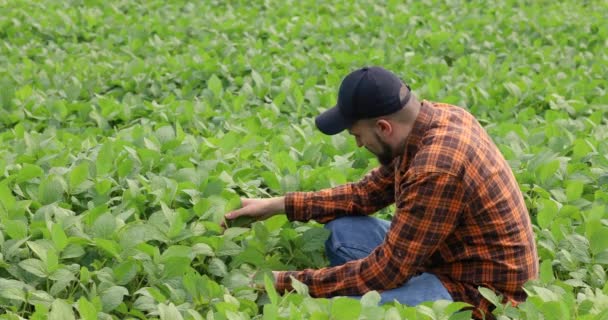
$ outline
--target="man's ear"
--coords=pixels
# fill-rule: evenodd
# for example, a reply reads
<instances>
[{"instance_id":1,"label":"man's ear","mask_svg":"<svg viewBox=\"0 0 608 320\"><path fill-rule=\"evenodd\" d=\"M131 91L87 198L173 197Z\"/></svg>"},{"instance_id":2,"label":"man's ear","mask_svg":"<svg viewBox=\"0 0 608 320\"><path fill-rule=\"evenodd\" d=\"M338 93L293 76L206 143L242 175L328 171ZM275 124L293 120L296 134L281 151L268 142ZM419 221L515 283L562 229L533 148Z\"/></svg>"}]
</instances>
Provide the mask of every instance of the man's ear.
<instances>
[{"instance_id":1,"label":"man's ear","mask_svg":"<svg viewBox=\"0 0 608 320\"><path fill-rule=\"evenodd\" d=\"M375 121L375 127L374 125L377 134L385 137L389 135L393 132L393 126L388 120L384 119L379 119Z\"/></svg>"}]
</instances>

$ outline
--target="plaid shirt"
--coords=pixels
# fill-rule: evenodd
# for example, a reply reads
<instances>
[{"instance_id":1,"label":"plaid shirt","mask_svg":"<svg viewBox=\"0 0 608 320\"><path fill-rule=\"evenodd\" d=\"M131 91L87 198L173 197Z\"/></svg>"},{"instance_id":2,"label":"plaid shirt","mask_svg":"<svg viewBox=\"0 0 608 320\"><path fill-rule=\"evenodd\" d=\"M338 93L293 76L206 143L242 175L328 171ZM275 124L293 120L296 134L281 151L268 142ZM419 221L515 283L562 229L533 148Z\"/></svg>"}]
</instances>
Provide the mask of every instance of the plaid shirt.
<instances>
[{"instance_id":1,"label":"plaid shirt","mask_svg":"<svg viewBox=\"0 0 608 320\"><path fill-rule=\"evenodd\" d=\"M478 286L490 288L515 304L526 299L522 286L526 281L535 278L538 272L537 252L530 219L521 192L509 166L489 136L472 115L460 107L424 101L411 133L408 137L404 155L394 161L394 165L378 167L366 175L361 181L315 192L297 192L285 194L286 214L290 220L304 221L313 220L324 223L341 216L371 214L395 202L396 208L393 220L384 242L367 257L340 266L311 270L278 272L275 287L280 291L291 290L289 275L293 276L309 286L310 295L317 297L330 297L340 295L360 295L372 290L380 291L401 286L412 277L423 272L433 273L440 279L455 301L468 302L488 314L492 308L490 303L479 294ZM475 310L474 316L480 317L480 310Z\"/></svg>"}]
</instances>

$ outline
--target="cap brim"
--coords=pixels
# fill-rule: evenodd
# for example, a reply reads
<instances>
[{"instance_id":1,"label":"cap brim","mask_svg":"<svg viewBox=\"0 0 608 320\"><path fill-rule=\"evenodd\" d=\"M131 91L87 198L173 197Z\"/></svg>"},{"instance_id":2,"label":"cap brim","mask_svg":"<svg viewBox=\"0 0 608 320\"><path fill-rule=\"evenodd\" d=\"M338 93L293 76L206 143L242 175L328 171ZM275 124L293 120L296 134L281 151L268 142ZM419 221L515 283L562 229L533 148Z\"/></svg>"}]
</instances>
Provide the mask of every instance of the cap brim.
<instances>
[{"instance_id":1,"label":"cap brim","mask_svg":"<svg viewBox=\"0 0 608 320\"><path fill-rule=\"evenodd\" d=\"M334 107L327 110L316 117L315 122L318 129L325 134L332 135L337 134L350 127L352 123L341 114L338 106L334 106Z\"/></svg>"}]
</instances>

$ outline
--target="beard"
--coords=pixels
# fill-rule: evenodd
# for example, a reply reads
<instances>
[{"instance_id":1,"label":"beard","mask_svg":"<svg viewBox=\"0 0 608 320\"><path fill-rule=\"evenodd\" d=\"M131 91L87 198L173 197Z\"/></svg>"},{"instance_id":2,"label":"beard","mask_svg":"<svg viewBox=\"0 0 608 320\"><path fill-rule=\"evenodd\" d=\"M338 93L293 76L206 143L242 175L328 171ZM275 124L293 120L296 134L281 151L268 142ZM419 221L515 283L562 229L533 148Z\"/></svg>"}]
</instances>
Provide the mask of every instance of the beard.
<instances>
[{"instance_id":1,"label":"beard","mask_svg":"<svg viewBox=\"0 0 608 320\"><path fill-rule=\"evenodd\" d=\"M371 152L376 156L380 164L386 166L392 163L395 158L401 154L395 154L392 150L390 146L385 142L376 134L376 139L381 148L381 149L380 153L376 153L368 149ZM399 149L403 150L403 147Z\"/></svg>"}]
</instances>

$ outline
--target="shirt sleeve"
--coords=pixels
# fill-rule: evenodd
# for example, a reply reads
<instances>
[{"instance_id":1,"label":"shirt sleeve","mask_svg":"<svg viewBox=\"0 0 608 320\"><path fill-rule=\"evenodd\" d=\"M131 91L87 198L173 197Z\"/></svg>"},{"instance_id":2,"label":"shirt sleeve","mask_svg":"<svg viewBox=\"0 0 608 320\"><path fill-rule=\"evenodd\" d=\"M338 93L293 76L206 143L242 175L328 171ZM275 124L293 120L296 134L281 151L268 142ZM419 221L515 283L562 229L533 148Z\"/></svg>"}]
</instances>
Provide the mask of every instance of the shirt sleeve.
<instances>
[{"instance_id":1,"label":"shirt sleeve","mask_svg":"<svg viewBox=\"0 0 608 320\"><path fill-rule=\"evenodd\" d=\"M339 216L350 215L367 215L375 212L393 203L395 198L394 189L394 166L390 165L376 168L366 175L363 179L356 183L351 183L332 188L325 189L313 192L293 192L285 194L285 211L289 220L294 221L303 221L316 220L317 222L324 223L332 220Z\"/></svg>"},{"instance_id":2,"label":"shirt sleeve","mask_svg":"<svg viewBox=\"0 0 608 320\"><path fill-rule=\"evenodd\" d=\"M397 203L397 211L384 242L367 257L338 266L316 270L278 272L275 286L279 291L292 290L290 275L309 286L310 295L317 297L329 297L339 295L360 295L372 290L386 290L400 286L418 273L427 260L444 240L453 231L464 204L464 193L462 184L455 176L445 173L433 173L407 180L401 187L400 199Z\"/></svg>"}]
</instances>

